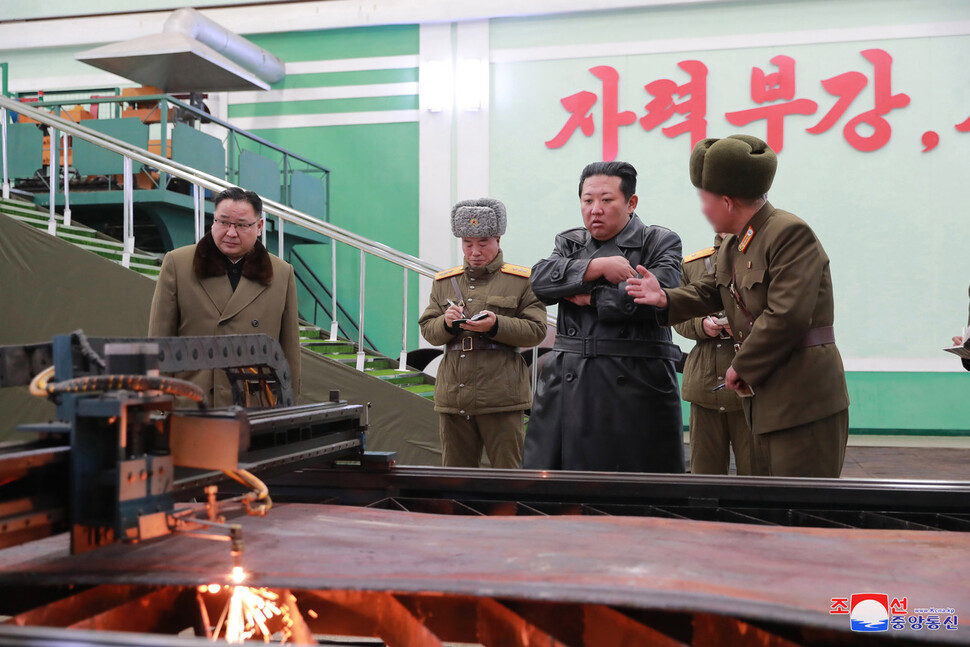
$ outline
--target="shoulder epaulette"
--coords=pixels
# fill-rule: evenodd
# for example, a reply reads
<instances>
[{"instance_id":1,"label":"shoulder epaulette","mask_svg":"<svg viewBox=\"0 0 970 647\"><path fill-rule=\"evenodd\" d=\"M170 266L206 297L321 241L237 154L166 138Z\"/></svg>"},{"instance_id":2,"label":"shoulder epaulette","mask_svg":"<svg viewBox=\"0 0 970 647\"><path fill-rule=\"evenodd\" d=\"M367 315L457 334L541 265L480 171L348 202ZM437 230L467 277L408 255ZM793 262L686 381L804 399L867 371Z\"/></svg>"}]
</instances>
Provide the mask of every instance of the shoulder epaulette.
<instances>
[{"instance_id":1,"label":"shoulder epaulette","mask_svg":"<svg viewBox=\"0 0 970 647\"><path fill-rule=\"evenodd\" d=\"M530 277L532 272L531 268L517 265L505 263L501 268L501 272L526 278Z\"/></svg>"},{"instance_id":2,"label":"shoulder epaulette","mask_svg":"<svg viewBox=\"0 0 970 647\"><path fill-rule=\"evenodd\" d=\"M689 255L683 259L683 262L686 263L696 260L708 257L712 255L716 252L716 248L710 247Z\"/></svg>"},{"instance_id":3,"label":"shoulder epaulette","mask_svg":"<svg viewBox=\"0 0 970 647\"><path fill-rule=\"evenodd\" d=\"M440 280L461 274L464 270L464 266L460 265L447 270L444 270L435 274L435 280Z\"/></svg>"}]
</instances>

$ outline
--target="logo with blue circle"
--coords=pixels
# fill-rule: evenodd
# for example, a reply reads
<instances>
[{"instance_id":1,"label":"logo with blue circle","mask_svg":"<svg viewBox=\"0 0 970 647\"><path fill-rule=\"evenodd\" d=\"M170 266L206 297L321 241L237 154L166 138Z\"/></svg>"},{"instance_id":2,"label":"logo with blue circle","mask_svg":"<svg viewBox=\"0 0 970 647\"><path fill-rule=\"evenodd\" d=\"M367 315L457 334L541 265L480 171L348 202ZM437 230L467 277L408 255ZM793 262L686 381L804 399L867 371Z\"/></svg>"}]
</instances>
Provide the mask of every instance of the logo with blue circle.
<instances>
[{"instance_id":1,"label":"logo with blue circle","mask_svg":"<svg viewBox=\"0 0 970 647\"><path fill-rule=\"evenodd\" d=\"M850 625L852 631L861 632L879 632L888 631L890 615L888 594L868 593L852 594L850 600Z\"/></svg>"}]
</instances>

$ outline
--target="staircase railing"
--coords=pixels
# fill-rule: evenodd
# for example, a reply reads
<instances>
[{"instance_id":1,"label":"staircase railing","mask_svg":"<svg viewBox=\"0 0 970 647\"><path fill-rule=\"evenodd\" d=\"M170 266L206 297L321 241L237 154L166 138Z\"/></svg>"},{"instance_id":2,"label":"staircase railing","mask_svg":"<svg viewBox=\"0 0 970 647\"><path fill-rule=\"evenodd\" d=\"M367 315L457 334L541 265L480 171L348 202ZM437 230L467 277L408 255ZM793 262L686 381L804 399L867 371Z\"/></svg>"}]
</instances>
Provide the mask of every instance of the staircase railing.
<instances>
[{"instance_id":1,"label":"staircase railing","mask_svg":"<svg viewBox=\"0 0 970 647\"><path fill-rule=\"evenodd\" d=\"M225 131L226 159L226 170L225 179L231 182L240 178L240 154L245 150L244 143L257 146L260 151L266 149L278 155L282 162L281 196L269 196L273 198L281 197L284 204L292 205L293 195L293 175L299 165L307 172L321 175L325 194L324 220L329 220L330 184L330 169L307 158L292 152L257 135L248 132L220 119L201 108L165 94L137 95L60 99L50 99L31 101L29 105L38 108L56 108L58 116L63 108L71 105L120 107L123 103L154 104L142 121L151 117L157 120L160 130L160 151L166 151L169 125L174 124L169 113L176 112L193 120L220 127ZM166 174L161 171L157 184L162 187L166 186ZM51 141L51 155L55 154L59 142ZM65 155L67 147L64 143Z\"/></svg>"},{"instance_id":2,"label":"staircase railing","mask_svg":"<svg viewBox=\"0 0 970 647\"><path fill-rule=\"evenodd\" d=\"M332 315L338 312L338 282L336 242L359 250L360 266L358 287L359 306L356 368L364 371L366 340L365 336L366 270L367 257L374 257L399 266L402 270L403 297L402 336L400 368L406 370L408 327L408 272L431 278L441 269L426 261L376 241L369 239L271 199L263 199L264 213L278 217L277 241L279 257L284 257L284 223L296 225L330 238L331 286ZM37 109L0 95L0 155L3 162L2 193L4 199L9 198L10 188L7 159L7 125L9 112L26 116L50 128L51 141L65 134L88 142L122 156L124 160L124 187L133 187L132 161L145 164L192 184L195 224L195 237L197 241L204 235L204 190L220 192L234 185L228 181L208 174L42 110ZM128 263L135 248L133 213L133 192L128 188L123 197L124 262ZM61 179L56 171L58 161L51 155L51 183L50 220L49 230L54 233L56 228L54 197ZM330 338L337 341L339 327L337 316L332 316ZM534 383L537 354L534 348L532 365ZM547 321L555 326L555 317L550 314ZM262 235L266 244L266 228Z\"/></svg>"},{"instance_id":3,"label":"staircase railing","mask_svg":"<svg viewBox=\"0 0 970 647\"><path fill-rule=\"evenodd\" d=\"M324 301L318 297L312 286L316 286L324 293L326 301L330 301L332 297L331 293L324 282L296 249L291 249L289 256L290 263L294 266L296 280L304 287L314 303L314 315L313 324L317 325L316 316L318 309L322 310L326 317L332 321L336 319ZM338 312L343 315L354 329L358 328L357 324L343 306L337 303ZM312 284L307 281L293 262L294 260L298 261L304 270L312 280ZM377 350L373 342L365 334L364 339L370 350ZM338 331L343 330L345 336L350 340L351 336L342 325L338 325Z\"/></svg>"}]
</instances>

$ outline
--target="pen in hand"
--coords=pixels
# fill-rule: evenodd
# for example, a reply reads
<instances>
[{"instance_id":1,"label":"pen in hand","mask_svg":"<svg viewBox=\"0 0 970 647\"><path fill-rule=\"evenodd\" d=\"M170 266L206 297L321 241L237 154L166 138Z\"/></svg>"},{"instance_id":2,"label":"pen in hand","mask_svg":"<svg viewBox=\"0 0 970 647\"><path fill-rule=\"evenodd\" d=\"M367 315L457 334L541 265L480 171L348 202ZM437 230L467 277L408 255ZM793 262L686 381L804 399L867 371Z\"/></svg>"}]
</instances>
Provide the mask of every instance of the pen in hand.
<instances>
[{"instance_id":1,"label":"pen in hand","mask_svg":"<svg viewBox=\"0 0 970 647\"><path fill-rule=\"evenodd\" d=\"M454 302L449 298L448 297L447 301L450 306L456 307L460 309L463 315L465 314L464 308L464 304L457 304Z\"/></svg>"}]
</instances>

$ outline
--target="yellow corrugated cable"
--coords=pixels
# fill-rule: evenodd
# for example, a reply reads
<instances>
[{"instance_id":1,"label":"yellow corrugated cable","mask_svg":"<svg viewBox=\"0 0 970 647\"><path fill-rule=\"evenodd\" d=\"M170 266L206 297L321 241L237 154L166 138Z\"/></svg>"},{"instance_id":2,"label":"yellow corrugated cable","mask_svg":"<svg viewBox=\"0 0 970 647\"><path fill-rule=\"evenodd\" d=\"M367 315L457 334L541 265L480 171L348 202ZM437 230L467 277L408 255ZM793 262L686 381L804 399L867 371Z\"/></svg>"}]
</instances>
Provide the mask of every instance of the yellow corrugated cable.
<instances>
[{"instance_id":1,"label":"yellow corrugated cable","mask_svg":"<svg viewBox=\"0 0 970 647\"><path fill-rule=\"evenodd\" d=\"M50 378L54 376L55 366L50 366L37 374L31 381L29 387L30 394L37 397L47 398L50 395L47 389Z\"/></svg>"},{"instance_id":2,"label":"yellow corrugated cable","mask_svg":"<svg viewBox=\"0 0 970 647\"><path fill-rule=\"evenodd\" d=\"M190 381L169 377L138 375L93 375L79 377L51 384L50 379L55 375L53 366L38 373L30 382L29 391L32 395L45 398L62 393L80 393L119 390L148 391L156 390L167 394L185 397L197 402L203 402L204 395L200 387Z\"/></svg>"},{"instance_id":3,"label":"yellow corrugated cable","mask_svg":"<svg viewBox=\"0 0 970 647\"><path fill-rule=\"evenodd\" d=\"M268 488L261 480L251 473L246 470L238 469L240 470L223 470L226 475L252 490L252 491L243 497L243 503L248 515L263 516L272 508L272 501L269 495Z\"/></svg>"}]
</instances>

